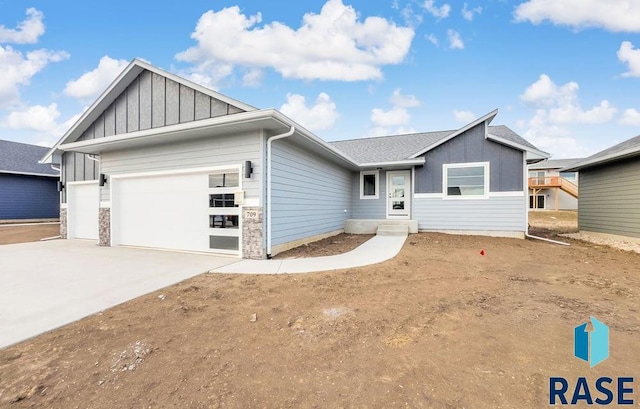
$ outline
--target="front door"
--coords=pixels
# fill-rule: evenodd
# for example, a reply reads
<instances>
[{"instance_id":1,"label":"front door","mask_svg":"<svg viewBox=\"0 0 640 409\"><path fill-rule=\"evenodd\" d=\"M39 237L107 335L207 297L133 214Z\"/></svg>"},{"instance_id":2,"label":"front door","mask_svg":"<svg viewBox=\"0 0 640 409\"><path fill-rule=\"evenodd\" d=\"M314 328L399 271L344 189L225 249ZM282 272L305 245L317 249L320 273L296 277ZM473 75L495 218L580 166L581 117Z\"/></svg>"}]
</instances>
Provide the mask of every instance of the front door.
<instances>
[{"instance_id":1,"label":"front door","mask_svg":"<svg viewBox=\"0 0 640 409\"><path fill-rule=\"evenodd\" d=\"M410 218L411 182L411 172L407 170L401 171L387 171L387 218Z\"/></svg>"}]
</instances>

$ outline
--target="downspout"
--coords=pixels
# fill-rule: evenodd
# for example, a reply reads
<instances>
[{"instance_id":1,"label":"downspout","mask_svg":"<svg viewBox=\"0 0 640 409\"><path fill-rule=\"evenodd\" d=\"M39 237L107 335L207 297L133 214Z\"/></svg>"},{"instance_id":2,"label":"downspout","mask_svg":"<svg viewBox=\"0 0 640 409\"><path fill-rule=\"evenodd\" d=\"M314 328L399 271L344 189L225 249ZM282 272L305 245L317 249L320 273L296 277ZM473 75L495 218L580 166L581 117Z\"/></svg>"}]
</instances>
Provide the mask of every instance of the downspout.
<instances>
[{"instance_id":1,"label":"downspout","mask_svg":"<svg viewBox=\"0 0 640 409\"><path fill-rule=\"evenodd\" d=\"M271 201L272 185L272 145L273 141L291 136L295 131L295 127L292 125L290 130L285 133L273 136L268 139L267 144L267 190L265 204L267 208L267 259L271 259L272 247L272 205Z\"/></svg>"}]
</instances>

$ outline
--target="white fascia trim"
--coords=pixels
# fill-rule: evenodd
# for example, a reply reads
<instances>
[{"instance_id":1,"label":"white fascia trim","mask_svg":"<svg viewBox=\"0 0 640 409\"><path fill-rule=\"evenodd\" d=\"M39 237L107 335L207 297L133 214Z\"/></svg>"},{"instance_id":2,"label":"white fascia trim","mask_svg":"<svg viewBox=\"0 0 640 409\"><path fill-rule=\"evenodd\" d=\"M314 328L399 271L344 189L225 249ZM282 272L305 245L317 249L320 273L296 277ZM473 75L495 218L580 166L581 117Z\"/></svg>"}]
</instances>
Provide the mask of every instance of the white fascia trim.
<instances>
[{"instance_id":1,"label":"white fascia trim","mask_svg":"<svg viewBox=\"0 0 640 409\"><path fill-rule=\"evenodd\" d=\"M521 191L509 191L505 192L491 192L489 193L489 197L522 197L526 194L525 193Z\"/></svg>"},{"instance_id":2,"label":"white fascia trim","mask_svg":"<svg viewBox=\"0 0 640 409\"><path fill-rule=\"evenodd\" d=\"M139 172L133 173L117 174L107 175L112 179L121 179L145 177L151 177L171 175L179 175L194 174L230 170L242 172L241 165L219 165L221 166L206 167L183 169L178 169L159 171Z\"/></svg>"},{"instance_id":3,"label":"white fascia trim","mask_svg":"<svg viewBox=\"0 0 640 409\"><path fill-rule=\"evenodd\" d=\"M498 112L498 108L489 113L473 121L442 139L427 147L422 149L418 152L410 156L410 158L415 158L425 153L463 133L472 128L486 121L487 125L494 119Z\"/></svg>"},{"instance_id":4,"label":"white fascia trim","mask_svg":"<svg viewBox=\"0 0 640 409\"><path fill-rule=\"evenodd\" d=\"M549 153L520 144L492 134L487 134L486 139L491 140L498 143L509 146L522 151L527 152L527 159L546 159L551 156Z\"/></svg>"},{"instance_id":5,"label":"white fascia trim","mask_svg":"<svg viewBox=\"0 0 640 409\"><path fill-rule=\"evenodd\" d=\"M620 159L640 153L640 147L635 147L620 152L611 154L601 157L590 160L585 160L577 163L569 167L563 168L559 171L566 172L577 172L584 168L609 162Z\"/></svg>"},{"instance_id":6,"label":"white fascia trim","mask_svg":"<svg viewBox=\"0 0 640 409\"><path fill-rule=\"evenodd\" d=\"M418 193L414 194L414 199L441 199L444 197L443 193Z\"/></svg>"},{"instance_id":7,"label":"white fascia trim","mask_svg":"<svg viewBox=\"0 0 640 409\"><path fill-rule=\"evenodd\" d=\"M424 165L425 161L425 158L413 158L411 159L407 159L395 161L365 163L359 164L360 168L386 167L391 166L409 166Z\"/></svg>"},{"instance_id":8,"label":"white fascia trim","mask_svg":"<svg viewBox=\"0 0 640 409\"><path fill-rule=\"evenodd\" d=\"M34 176L57 178L61 177L59 175L44 174L38 173L23 172L13 171L0 171L1 174L13 174L17 175Z\"/></svg>"},{"instance_id":9,"label":"white fascia trim","mask_svg":"<svg viewBox=\"0 0 640 409\"><path fill-rule=\"evenodd\" d=\"M65 185L85 185L98 184L98 180L93 180L91 181L70 181L65 183Z\"/></svg>"}]
</instances>

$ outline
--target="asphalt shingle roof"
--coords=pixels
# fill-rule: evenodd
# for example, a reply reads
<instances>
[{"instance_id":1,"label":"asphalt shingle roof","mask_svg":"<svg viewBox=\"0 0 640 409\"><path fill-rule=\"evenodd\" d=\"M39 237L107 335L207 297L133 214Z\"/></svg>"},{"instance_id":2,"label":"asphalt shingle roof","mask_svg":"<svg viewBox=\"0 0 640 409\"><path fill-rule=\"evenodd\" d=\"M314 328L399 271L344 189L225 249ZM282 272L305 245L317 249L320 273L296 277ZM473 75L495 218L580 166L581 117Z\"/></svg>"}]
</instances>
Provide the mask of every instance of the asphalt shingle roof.
<instances>
[{"instance_id":1,"label":"asphalt shingle roof","mask_svg":"<svg viewBox=\"0 0 640 409\"><path fill-rule=\"evenodd\" d=\"M387 136L328 142L333 146L355 160L357 163L374 163L387 162L407 159L418 152L427 148L432 145L456 132L456 130L440 131ZM489 133L507 140L513 142L520 144L533 149L538 149L506 126L501 125L499 126L489 126Z\"/></svg>"},{"instance_id":2,"label":"asphalt shingle roof","mask_svg":"<svg viewBox=\"0 0 640 409\"><path fill-rule=\"evenodd\" d=\"M60 172L53 170L49 164L39 164L38 161L48 152L49 148L33 145L9 141L0 140L0 173L26 173L33 174L57 176Z\"/></svg>"},{"instance_id":3,"label":"asphalt shingle roof","mask_svg":"<svg viewBox=\"0 0 640 409\"><path fill-rule=\"evenodd\" d=\"M566 159L551 159L545 160L529 166L529 169L533 170L542 169L561 169L573 165L585 159L583 158L568 158Z\"/></svg>"},{"instance_id":4,"label":"asphalt shingle roof","mask_svg":"<svg viewBox=\"0 0 640 409\"><path fill-rule=\"evenodd\" d=\"M640 155L640 135L637 136L599 152L575 164L567 166L567 168L576 170L601 163L613 161L625 157Z\"/></svg>"}]
</instances>

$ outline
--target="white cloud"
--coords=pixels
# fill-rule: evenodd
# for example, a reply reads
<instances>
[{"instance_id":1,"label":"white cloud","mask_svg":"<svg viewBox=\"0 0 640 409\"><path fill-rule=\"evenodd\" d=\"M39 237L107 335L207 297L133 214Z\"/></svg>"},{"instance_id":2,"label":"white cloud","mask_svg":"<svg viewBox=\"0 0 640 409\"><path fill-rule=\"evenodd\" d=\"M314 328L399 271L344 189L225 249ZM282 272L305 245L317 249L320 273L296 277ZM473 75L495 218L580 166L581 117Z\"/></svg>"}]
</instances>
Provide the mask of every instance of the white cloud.
<instances>
[{"instance_id":1,"label":"white cloud","mask_svg":"<svg viewBox=\"0 0 640 409\"><path fill-rule=\"evenodd\" d=\"M406 25L410 27L416 27L423 23L423 15L415 13L411 4L409 3L402 9L401 14Z\"/></svg>"},{"instance_id":2,"label":"white cloud","mask_svg":"<svg viewBox=\"0 0 640 409\"><path fill-rule=\"evenodd\" d=\"M629 108L624 110L622 116L618 122L623 125L634 126L640 126L640 111L633 108Z\"/></svg>"},{"instance_id":3,"label":"white cloud","mask_svg":"<svg viewBox=\"0 0 640 409\"><path fill-rule=\"evenodd\" d=\"M452 29L447 30L447 35L449 43L449 48L454 49L464 49L465 45L458 32Z\"/></svg>"},{"instance_id":4,"label":"white cloud","mask_svg":"<svg viewBox=\"0 0 640 409\"><path fill-rule=\"evenodd\" d=\"M429 13L436 18L441 19L448 17L451 8L449 4L445 4L439 7L435 6L435 0L426 0L423 4L423 8Z\"/></svg>"},{"instance_id":5,"label":"white cloud","mask_svg":"<svg viewBox=\"0 0 640 409\"><path fill-rule=\"evenodd\" d=\"M18 87L21 85L28 85L32 77L43 69L51 62L58 62L69 58L69 54L65 52L53 51L42 49L30 51L25 54L16 50L9 46L4 47L0 45L0 107L9 105L17 102L19 95Z\"/></svg>"},{"instance_id":6,"label":"white cloud","mask_svg":"<svg viewBox=\"0 0 640 409\"><path fill-rule=\"evenodd\" d=\"M530 107L538 109L536 115L536 121L540 121L544 123L559 124L597 124L610 121L616 113L617 109L611 105L609 101L603 99L597 106L585 111L581 106L578 100L578 95L579 85L575 82L569 82L561 86L554 83L548 75L542 74L536 82L530 85L520 97L523 102Z\"/></svg>"},{"instance_id":7,"label":"white cloud","mask_svg":"<svg viewBox=\"0 0 640 409\"><path fill-rule=\"evenodd\" d=\"M14 129L26 129L44 132L52 131L58 125L56 121L60 114L55 103L53 103L48 106L37 105L29 107L20 111L12 111L5 119L0 122L0 126L4 128Z\"/></svg>"},{"instance_id":8,"label":"white cloud","mask_svg":"<svg viewBox=\"0 0 640 409\"><path fill-rule=\"evenodd\" d=\"M421 106L421 102L413 95L405 95L401 94L401 89L395 89L392 94L390 101L393 105L407 108Z\"/></svg>"},{"instance_id":9,"label":"white cloud","mask_svg":"<svg viewBox=\"0 0 640 409\"><path fill-rule=\"evenodd\" d=\"M262 81L264 74L262 69L251 69L244 74L242 82L244 86L250 86L255 87L260 85Z\"/></svg>"},{"instance_id":10,"label":"white cloud","mask_svg":"<svg viewBox=\"0 0 640 409\"><path fill-rule=\"evenodd\" d=\"M425 38L433 44L433 45L438 46L439 46L439 42L436 36L432 33L428 35L425 35Z\"/></svg>"},{"instance_id":11,"label":"white cloud","mask_svg":"<svg viewBox=\"0 0 640 409\"><path fill-rule=\"evenodd\" d=\"M469 10L468 5L465 1L461 14L462 13L463 18L468 21L472 21L474 17L474 15L483 13L482 12L483 8L480 6L470 9Z\"/></svg>"},{"instance_id":12,"label":"white cloud","mask_svg":"<svg viewBox=\"0 0 640 409\"><path fill-rule=\"evenodd\" d=\"M287 94L287 102L280 107L280 111L305 127L313 131L324 130L332 127L340 115L336 110L336 105L326 93L320 93L313 106L307 106L306 101L304 96L297 94Z\"/></svg>"},{"instance_id":13,"label":"white cloud","mask_svg":"<svg viewBox=\"0 0 640 409\"><path fill-rule=\"evenodd\" d=\"M564 25L577 28L596 27L603 28L615 32L640 32L640 3L636 0L610 0L606 1L598 0L529 0L519 5L514 12L515 20L519 22L528 21L534 24L539 24L545 21L549 21L557 25Z\"/></svg>"},{"instance_id":14,"label":"white cloud","mask_svg":"<svg viewBox=\"0 0 640 409\"><path fill-rule=\"evenodd\" d=\"M43 22L44 14L34 8L30 8L26 10L27 19L19 23L16 29L11 29L7 28L3 25L0 25L0 43L27 44L32 44L37 43L38 39L45 31L45 27Z\"/></svg>"},{"instance_id":15,"label":"white cloud","mask_svg":"<svg viewBox=\"0 0 640 409\"><path fill-rule=\"evenodd\" d=\"M478 118L474 112L466 110L453 110L454 118L455 116L456 121L461 123L466 124L471 122Z\"/></svg>"},{"instance_id":16,"label":"white cloud","mask_svg":"<svg viewBox=\"0 0 640 409\"><path fill-rule=\"evenodd\" d=\"M627 41L623 41L617 53L617 56L620 62L628 64L629 69L630 70L623 74L623 76L631 77L630 76L636 77L640 77L640 49L636 49L631 42Z\"/></svg>"},{"instance_id":17,"label":"white cloud","mask_svg":"<svg viewBox=\"0 0 640 409\"><path fill-rule=\"evenodd\" d=\"M210 73L213 66L224 65L231 67L240 66L252 68L272 68L286 78L350 81L370 80L382 78L381 66L401 63L408 53L415 31L410 27L402 27L381 17L368 17L362 21L353 7L344 5L341 0L327 0L319 14L311 13L304 14L302 24L297 30L279 22L274 22L260 25L262 18L261 13L251 16L244 15L237 6L226 8L219 11L208 11L201 16L191 36L198 44L177 54L176 59L196 64L191 71L202 76L214 76L209 80L214 83L221 79L218 73Z\"/></svg>"},{"instance_id":18,"label":"white cloud","mask_svg":"<svg viewBox=\"0 0 640 409\"><path fill-rule=\"evenodd\" d=\"M386 111L382 109L378 108L373 109L370 117L375 126L384 127L389 127L402 125L406 125L410 121L411 117L405 108L397 106L393 106L391 110Z\"/></svg>"},{"instance_id":19,"label":"white cloud","mask_svg":"<svg viewBox=\"0 0 640 409\"><path fill-rule=\"evenodd\" d=\"M579 85L575 82L569 82L563 85L556 85L548 75L542 74L539 79L528 87L520 97L521 101L528 107L534 110L534 114L528 122L519 121L519 126L527 127L523 136L541 149L550 152L556 157L587 156L592 153L582 147L578 140L572 133L570 126L583 124L590 125L606 123L613 119L618 110L606 100L602 100L598 105L586 110L582 108L578 98Z\"/></svg>"},{"instance_id":20,"label":"white cloud","mask_svg":"<svg viewBox=\"0 0 640 409\"><path fill-rule=\"evenodd\" d=\"M94 99L104 91L111 83L124 69L128 65L128 61L124 60L117 60L105 55L100 60L98 66L94 69L81 75L79 78L67 82L64 90L64 94L78 99L85 100Z\"/></svg>"}]
</instances>

